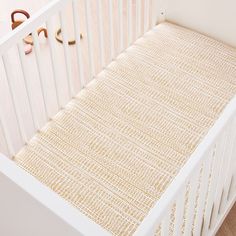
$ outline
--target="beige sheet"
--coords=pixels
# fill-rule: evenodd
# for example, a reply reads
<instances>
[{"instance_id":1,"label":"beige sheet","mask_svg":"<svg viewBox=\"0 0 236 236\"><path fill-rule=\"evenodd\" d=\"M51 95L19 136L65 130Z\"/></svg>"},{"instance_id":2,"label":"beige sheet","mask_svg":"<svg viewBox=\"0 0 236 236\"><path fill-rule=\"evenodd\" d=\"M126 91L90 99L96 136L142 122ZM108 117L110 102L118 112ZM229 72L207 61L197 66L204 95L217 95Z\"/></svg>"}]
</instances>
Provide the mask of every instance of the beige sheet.
<instances>
[{"instance_id":1,"label":"beige sheet","mask_svg":"<svg viewBox=\"0 0 236 236\"><path fill-rule=\"evenodd\" d=\"M115 235L131 235L182 167L201 140L218 117L226 105L236 92L236 50L207 37L169 23L162 23L138 41L124 53L114 62L97 78L61 111L15 157L15 162L99 224Z\"/></svg>"}]
</instances>

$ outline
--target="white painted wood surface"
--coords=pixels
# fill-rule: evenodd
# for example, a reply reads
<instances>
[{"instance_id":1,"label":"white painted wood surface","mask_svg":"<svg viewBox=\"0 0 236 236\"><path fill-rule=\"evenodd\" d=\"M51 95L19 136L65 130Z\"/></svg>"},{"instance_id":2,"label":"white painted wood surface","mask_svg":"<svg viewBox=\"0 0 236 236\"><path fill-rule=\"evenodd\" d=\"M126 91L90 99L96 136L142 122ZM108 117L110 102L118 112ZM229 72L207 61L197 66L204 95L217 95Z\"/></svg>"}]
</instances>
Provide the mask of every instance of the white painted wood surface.
<instances>
[{"instance_id":1,"label":"white painted wood surface","mask_svg":"<svg viewBox=\"0 0 236 236\"><path fill-rule=\"evenodd\" d=\"M109 235L106 231L92 221L52 191L23 170L15 165L14 162L0 154L0 187L1 191L0 198L0 235L5 236L50 236L54 235L61 236L98 235Z\"/></svg>"},{"instance_id":2,"label":"white painted wood surface","mask_svg":"<svg viewBox=\"0 0 236 236\"><path fill-rule=\"evenodd\" d=\"M163 0L166 17L167 20L174 22L183 26L185 26L217 39L235 47L236 47L236 0L172 0Z\"/></svg>"},{"instance_id":3,"label":"white painted wood surface","mask_svg":"<svg viewBox=\"0 0 236 236\"><path fill-rule=\"evenodd\" d=\"M86 10L74 15L65 17L77 11L71 9L72 0L54 0L13 32L0 39L0 54L3 59L0 63L0 73L1 129L6 137L0 149L7 153L2 146L8 146L10 155L14 154L36 131L40 127L64 105L81 87L81 80L85 85L100 71L103 65L110 63L118 48L122 51L133 40L148 29L156 16L150 15L153 1L146 0L139 2L137 6L125 1L104 5L103 1L100 7L110 17L114 17L112 25L108 23L101 26L105 15L98 17L98 21L91 20L91 16L98 16L96 10L97 5L85 0L80 7ZM188 193L189 204L187 208L187 224L184 229L184 235L188 236L193 231L198 235L201 231L201 223L204 218L211 228L203 227L203 235L213 235L216 231L229 209L235 201L236 195L235 178L236 174L235 155L235 130L236 98L234 98L225 110L219 119L195 151L192 156L138 228L135 235L153 235L160 224L162 235L168 234L170 227L170 216L172 208L176 205L177 215L183 218L184 199ZM4 221L0 221L0 234L14 236L16 231L20 235L37 235L33 230L38 229L41 235L69 235L73 236L81 233L87 235L107 235L105 231L36 180L4 157L0 156L0 189L6 189L0 196L0 217L4 217ZM159 19L168 19L215 37L233 45L235 33L229 33L228 23L232 27L232 22L236 22L235 4L232 0L227 0L227 4L219 0L212 2L213 0L195 2L183 0L177 4L177 0L168 0L164 1L156 0L155 4L158 8ZM62 31L66 32L71 24L68 19L80 20L80 16L84 21L80 27L85 36L81 42L82 49L53 42L52 34L59 27L58 22L62 22ZM18 45L24 37L33 31L34 45L34 52L28 56L24 56L21 51L23 47ZM53 24L49 27L51 38L49 42L37 36L36 31L39 26L46 26L49 21ZM205 13L214 5L215 11L210 15ZM220 10L223 11L221 21L216 20ZM174 225L174 230L179 233L180 225ZM68 35L62 33L63 40L67 41ZM182 224L183 220L179 219L175 224ZM16 222L15 228L10 227L12 222ZM3 70L11 65L15 65L11 69ZM193 230L192 223L198 225ZM82 76L81 67L83 67L84 79ZM77 41L80 33L76 31ZM195 217L195 205L198 210ZM32 109L37 106L37 113ZM187 189L190 182L190 191ZM210 180L209 176L216 178ZM108 43L113 38L114 42ZM160 12L165 13L161 17ZM99 39L104 41L99 43ZM103 63L94 63L99 61Z\"/></svg>"}]
</instances>

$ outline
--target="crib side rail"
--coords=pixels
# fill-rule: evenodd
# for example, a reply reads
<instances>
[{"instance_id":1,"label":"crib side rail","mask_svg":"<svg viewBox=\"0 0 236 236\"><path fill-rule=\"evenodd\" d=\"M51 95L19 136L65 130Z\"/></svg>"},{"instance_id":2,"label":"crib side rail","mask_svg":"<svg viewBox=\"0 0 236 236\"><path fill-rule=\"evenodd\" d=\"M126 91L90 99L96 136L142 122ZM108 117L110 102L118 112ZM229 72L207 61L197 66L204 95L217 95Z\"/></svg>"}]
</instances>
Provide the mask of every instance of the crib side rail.
<instances>
[{"instance_id":1,"label":"crib side rail","mask_svg":"<svg viewBox=\"0 0 236 236\"><path fill-rule=\"evenodd\" d=\"M60 1L62 0L56 0L52 1L33 15L32 16L32 17L27 20L13 31L4 36L0 39L0 55L4 55L13 45L15 45L25 37L25 35L26 35L31 33L43 23L50 17L55 14L66 6L70 0Z\"/></svg>"},{"instance_id":2,"label":"crib side rail","mask_svg":"<svg viewBox=\"0 0 236 236\"><path fill-rule=\"evenodd\" d=\"M230 209L236 201L236 96L228 105L222 114L200 144L187 162L159 200L135 232L135 236L154 235L158 232L160 236L172 235L176 236L181 235L199 235L210 236L215 234Z\"/></svg>"},{"instance_id":3,"label":"crib side rail","mask_svg":"<svg viewBox=\"0 0 236 236\"><path fill-rule=\"evenodd\" d=\"M66 201L50 189L41 183L31 175L16 165L6 157L0 154L0 185L1 189L0 202L0 216L1 220L0 225L0 235L22 235L26 236L39 235L52 235L63 236L68 235L72 236L85 235L98 235L109 236L110 234L99 225L94 222L88 217L79 211ZM12 227L13 221L14 223L14 227Z\"/></svg>"},{"instance_id":4,"label":"crib side rail","mask_svg":"<svg viewBox=\"0 0 236 236\"><path fill-rule=\"evenodd\" d=\"M75 0L54 0L13 31L0 40L0 151L9 157L13 157L30 139L37 132L59 111L64 108L67 103L100 72L123 51L142 35L156 24L158 12L156 10L157 0L116 1L88 0L81 1ZM25 37L31 37L33 50L29 55L25 55L24 49L25 45L24 41ZM47 39L36 31L39 27L47 29ZM62 44L58 43L55 37L56 32L60 37ZM75 45L67 45L71 38L75 40Z\"/></svg>"}]
</instances>

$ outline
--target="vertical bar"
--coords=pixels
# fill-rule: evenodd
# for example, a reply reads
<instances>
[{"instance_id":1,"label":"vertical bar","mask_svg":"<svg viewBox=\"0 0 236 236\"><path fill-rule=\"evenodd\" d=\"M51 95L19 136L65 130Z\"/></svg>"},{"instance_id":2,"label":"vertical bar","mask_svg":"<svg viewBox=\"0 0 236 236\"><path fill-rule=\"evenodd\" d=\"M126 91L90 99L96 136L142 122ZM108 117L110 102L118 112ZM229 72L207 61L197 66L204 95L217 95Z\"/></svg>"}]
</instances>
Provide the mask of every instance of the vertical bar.
<instances>
[{"instance_id":1,"label":"vertical bar","mask_svg":"<svg viewBox=\"0 0 236 236\"><path fill-rule=\"evenodd\" d=\"M113 0L109 0L109 17L110 25L109 23L110 27L110 45L111 43L110 48L110 55L112 61L114 58L114 33L113 26L114 28L113 19Z\"/></svg>"},{"instance_id":2,"label":"vertical bar","mask_svg":"<svg viewBox=\"0 0 236 236\"><path fill-rule=\"evenodd\" d=\"M56 61L57 61L56 57L55 48L53 32L51 20L48 20L46 23L48 33L48 37L50 53L51 60L53 73L53 77L55 90L56 95L57 107L61 108L62 106L60 102L59 95L59 86L57 80L58 80L57 75L57 70Z\"/></svg>"},{"instance_id":3,"label":"vertical bar","mask_svg":"<svg viewBox=\"0 0 236 236\"><path fill-rule=\"evenodd\" d=\"M102 18L103 14L101 2L101 0L97 0L98 10L98 19L99 41L100 50L101 64L102 68L104 68L105 64L105 60L104 45L104 41L103 32L104 34L103 26L103 22Z\"/></svg>"},{"instance_id":4,"label":"vertical bar","mask_svg":"<svg viewBox=\"0 0 236 236\"><path fill-rule=\"evenodd\" d=\"M201 179L199 194L199 196L197 204L197 210L196 217L194 225L194 235L200 235L202 227L204 210L205 206L207 193L208 189L209 178L210 170L212 159L212 154L210 151L210 155L208 154L206 159L203 165L203 169Z\"/></svg>"},{"instance_id":5,"label":"vertical bar","mask_svg":"<svg viewBox=\"0 0 236 236\"><path fill-rule=\"evenodd\" d=\"M82 89L85 85L85 80L83 67L82 58L81 46L80 33L80 20L78 12L79 7L78 4L78 0L73 0L72 6L73 10L73 15L74 27L76 42L76 47L78 63L79 75Z\"/></svg>"},{"instance_id":6,"label":"vertical bar","mask_svg":"<svg viewBox=\"0 0 236 236\"><path fill-rule=\"evenodd\" d=\"M236 128L236 119L235 119L231 122L229 131L230 133L229 143L227 144L228 148L227 149L229 150L228 155L229 155L228 160L227 166L225 172L225 178L223 186L224 190L224 194L222 200L222 205L221 203L222 208L218 210L222 211L225 206L228 200L228 193L230 188L232 176L233 174L234 162L236 162L235 153Z\"/></svg>"},{"instance_id":7,"label":"vertical bar","mask_svg":"<svg viewBox=\"0 0 236 236\"><path fill-rule=\"evenodd\" d=\"M147 18L147 1L149 0L144 0L143 4L144 4L143 8L144 6L143 15L143 22L144 26L143 24L143 30L144 32L142 33L146 33Z\"/></svg>"},{"instance_id":8,"label":"vertical bar","mask_svg":"<svg viewBox=\"0 0 236 236\"><path fill-rule=\"evenodd\" d=\"M228 136L230 126L227 126L225 130L223 142L220 152L223 157L221 160L220 166L220 170L219 174L220 178L218 180L215 194L214 199L214 209L212 214L212 218L211 222L213 226L216 221L219 213L219 211L220 205L222 197L223 191L223 180L225 175L226 167L228 160L228 150L227 145L229 141L229 134Z\"/></svg>"},{"instance_id":9,"label":"vertical bar","mask_svg":"<svg viewBox=\"0 0 236 236\"><path fill-rule=\"evenodd\" d=\"M64 52L66 67L67 78L68 86L69 96L70 98L74 96L74 91L72 81L72 77L70 65L69 47L68 43L68 39L66 27L65 20L66 19L64 11L63 10L59 13L61 26L61 31L63 42Z\"/></svg>"},{"instance_id":10,"label":"vertical bar","mask_svg":"<svg viewBox=\"0 0 236 236\"><path fill-rule=\"evenodd\" d=\"M122 52L124 47L124 41L123 26L123 0L119 0L119 25L120 41L120 52Z\"/></svg>"},{"instance_id":11,"label":"vertical bar","mask_svg":"<svg viewBox=\"0 0 236 236\"><path fill-rule=\"evenodd\" d=\"M234 165L233 167L233 172L231 176L229 187L227 194L227 201L229 201L231 197L231 190L233 189L234 183L234 174L236 171Z\"/></svg>"},{"instance_id":12,"label":"vertical bar","mask_svg":"<svg viewBox=\"0 0 236 236\"><path fill-rule=\"evenodd\" d=\"M33 111L32 96L30 92L30 89L28 83L26 70L27 70L25 58L24 46L22 41L20 41L17 46L18 47L18 51L20 59L21 67L23 75L24 83L26 91L27 99L29 104L30 110L31 115L34 127L37 131L40 128L37 120L36 115Z\"/></svg>"},{"instance_id":13,"label":"vertical bar","mask_svg":"<svg viewBox=\"0 0 236 236\"><path fill-rule=\"evenodd\" d=\"M40 54L40 50L38 38L37 32L34 31L32 34L34 45L36 59L37 67L39 75L40 87L43 99L44 106L46 118L47 121L49 117L49 114L46 102L46 92L44 88L43 79L44 73L43 75L42 59Z\"/></svg>"},{"instance_id":14,"label":"vertical bar","mask_svg":"<svg viewBox=\"0 0 236 236\"><path fill-rule=\"evenodd\" d=\"M161 226L161 236L165 236L169 235L170 221L171 211L170 207L167 211L165 216L162 221Z\"/></svg>"},{"instance_id":15,"label":"vertical bar","mask_svg":"<svg viewBox=\"0 0 236 236\"><path fill-rule=\"evenodd\" d=\"M157 21L160 22L164 22L165 20L166 3L166 1L162 0L161 0L158 5L157 14L158 12Z\"/></svg>"},{"instance_id":16,"label":"vertical bar","mask_svg":"<svg viewBox=\"0 0 236 236\"><path fill-rule=\"evenodd\" d=\"M207 201L206 204L205 214L204 218L203 235L206 235L209 229L211 216L212 212L212 208L214 203L214 197L216 190L217 183L219 178L220 178L219 174L221 166L220 167L222 160L223 156L222 154L224 153L219 152L222 150L223 140L221 135L220 137L216 143L215 146L215 152L213 153L214 157L213 165L212 167L211 180L209 188Z\"/></svg>"},{"instance_id":17,"label":"vertical bar","mask_svg":"<svg viewBox=\"0 0 236 236\"><path fill-rule=\"evenodd\" d=\"M150 27L150 0L147 0L147 11L146 9L147 13L147 25L146 28L147 26L146 31L148 31Z\"/></svg>"},{"instance_id":18,"label":"vertical bar","mask_svg":"<svg viewBox=\"0 0 236 236\"><path fill-rule=\"evenodd\" d=\"M151 9L151 27L153 28L156 24L156 20L157 16L156 16L158 11L157 10L157 5L156 7L157 3L156 5L157 1L155 0L150 1L152 2Z\"/></svg>"},{"instance_id":19,"label":"vertical bar","mask_svg":"<svg viewBox=\"0 0 236 236\"><path fill-rule=\"evenodd\" d=\"M138 38L140 36L141 32L141 0L136 0L136 38Z\"/></svg>"},{"instance_id":20,"label":"vertical bar","mask_svg":"<svg viewBox=\"0 0 236 236\"><path fill-rule=\"evenodd\" d=\"M175 218L174 227L173 236L178 236L182 234L181 232L182 230L183 220L185 204L186 187L186 185L178 197L178 198L176 202Z\"/></svg>"},{"instance_id":21,"label":"vertical bar","mask_svg":"<svg viewBox=\"0 0 236 236\"><path fill-rule=\"evenodd\" d=\"M1 110L0 113L0 126L2 127L3 135L7 145L7 149L9 156L9 158L12 158L14 155L15 154L12 142L11 141L10 136L8 132L6 124L3 113L2 112Z\"/></svg>"},{"instance_id":22,"label":"vertical bar","mask_svg":"<svg viewBox=\"0 0 236 236\"><path fill-rule=\"evenodd\" d=\"M144 8L144 33L146 33L148 31L149 27L149 0L144 0L144 5L145 3Z\"/></svg>"},{"instance_id":23,"label":"vertical bar","mask_svg":"<svg viewBox=\"0 0 236 236\"><path fill-rule=\"evenodd\" d=\"M127 17L128 25L127 23L128 27L127 26L128 30L128 34L127 32L128 38L128 45L129 47L132 41L132 0L128 0L127 3Z\"/></svg>"},{"instance_id":24,"label":"vertical bar","mask_svg":"<svg viewBox=\"0 0 236 236\"><path fill-rule=\"evenodd\" d=\"M187 213L186 219L184 232L184 236L188 236L191 235L191 234L193 223L195 211L195 205L197 193L198 184L199 182L199 176L200 170L199 166L197 171L196 169L196 173L194 173L192 178L190 182L190 191L188 196Z\"/></svg>"},{"instance_id":25,"label":"vertical bar","mask_svg":"<svg viewBox=\"0 0 236 236\"><path fill-rule=\"evenodd\" d=\"M232 174L233 172L232 176L231 183L228 195L228 199L230 197L230 193L233 188L236 187L236 161L234 161L233 163L232 170ZM236 154L236 147L235 145L234 152L234 157Z\"/></svg>"},{"instance_id":26,"label":"vertical bar","mask_svg":"<svg viewBox=\"0 0 236 236\"><path fill-rule=\"evenodd\" d=\"M230 188L228 194L228 200L230 200L232 191L232 190L236 191L234 190L236 186L236 160L233 165L233 174L231 180Z\"/></svg>"},{"instance_id":27,"label":"vertical bar","mask_svg":"<svg viewBox=\"0 0 236 236\"><path fill-rule=\"evenodd\" d=\"M92 49L93 42L92 41L92 32L91 28L90 13L90 2L89 0L85 0L86 16L86 24L88 39L88 44L89 58L90 76L90 80L92 79L95 74L94 59Z\"/></svg>"},{"instance_id":28,"label":"vertical bar","mask_svg":"<svg viewBox=\"0 0 236 236\"><path fill-rule=\"evenodd\" d=\"M25 132L24 125L23 121L21 117L19 108L17 104L17 99L16 94L15 94L13 85L11 76L10 76L7 65L7 60L6 55L3 55L2 58L4 69L6 74L7 82L9 88L10 94L13 104L14 112L16 116L18 128L19 128L20 134L23 142L26 143L27 141L27 137Z\"/></svg>"}]
</instances>

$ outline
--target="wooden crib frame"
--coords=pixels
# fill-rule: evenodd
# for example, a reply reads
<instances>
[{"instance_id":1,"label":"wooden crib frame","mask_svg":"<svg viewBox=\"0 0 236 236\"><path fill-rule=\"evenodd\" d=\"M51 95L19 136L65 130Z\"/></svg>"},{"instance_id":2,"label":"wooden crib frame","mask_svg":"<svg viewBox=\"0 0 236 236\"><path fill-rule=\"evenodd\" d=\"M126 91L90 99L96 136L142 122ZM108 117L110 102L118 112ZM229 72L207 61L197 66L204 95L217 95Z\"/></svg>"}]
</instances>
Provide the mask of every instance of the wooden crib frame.
<instances>
[{"instance_id":1,"label":"wooden crib frame","mask_svg":"<svg viewBox=\"0 0 236 236\"><path fill-rule=\"evenodd\" d=\"M56 55L53 41L54 37L51 19L54 14L59 14L61 24L63 41L68 42L66 28L64 10L67 5L72 5L76 43L77 61L81 89L89 82L85 80L83 72L84 66L81 53L80 40L79 16L77 11L78 5L77 0L54 0L8 35L0 40L0 55L3 71L7 81L5 89L9 90L9 95L12 101L9 106L15 116L15 124L18 131L12 133L7 121L9 114L5 111L0 110L0 123L5 143L4 154L0 154L0 235L8 236L55 235L59 236L90 235L110 235L107 231L95 223L19 167L15 165L11 158L31 137L25 132L28 122L32 123L33 133L37 132L54 114L49 114L43 78L44 72L38 36L36 32L39 27L46 23L48 34L48 38L56 97L55 110L59 111L63 105L60 101L60 94L57 82L57 70L58 66L55 62ZM155 235L157 228L161 225L161 236L169 236L171 211L175 206L175 220L173 230L173 235L178 236L182 232L185 236L194 235L214 235L220 226L228 212L236 201L236 96L227 106L219 118L157 203L150 211L138 228L134 235L138 236L145 235ZM118 14L119 18L119 49L115 53L114 38L114 26L110 23L110 51L108 63L105 62L104 42L101 1L97 0L98 10L99 49L100 53L101 68L108 64L143 34L152 28L157 23L166 18L182 24L184 18L187 26L225 41L230 44L235 45L235 35L216 32L209 25L205 27L202 21L197 21L196 15L192 15L194 20L188 22L186 11L174 9L176 0L172 1L172 5L165 3L169 1L145 0L142 8L142 0L136 0L135 11L135 21L134 25L132 1L127 0L127 33L124 46L124 37L123 18L122 5L123 1L119 0ZM28 84L28 78L22 39L32 32L34 43L34 50L39 76L45 115L47 119L43 125L39 123L31 101L32 96ZM11 63L8 57L9 52L12 47L16 47L24 79L25 92L30 114L29 120L23 120L20 112L10 69ZM93 42L91 27L91 16L90 7L91 1L85 1L87 34L88 42L89 74L90 80L96 75L94 63L94 58L92 46ZM66 74L66 80L68 84L68 102L78 91L74 88L69 60L69 44L63 43L64 50ZM187 191L189 198L185 222L186 228L182 228L183 223L184 207ZM112 0L109 0L109 20L113 22L113 15ZM142 18L144 22L143 29L141 25ZM181 0L183 4L187 4L185 0ZM225 17L225 24L229 19ZM133 25L135 30L130 31ZM193 228L194 217L196 222ZM198 1L200 5L203 1ZM229 10L233 8L228 6Z\"/></svg>"}]
</instances>

